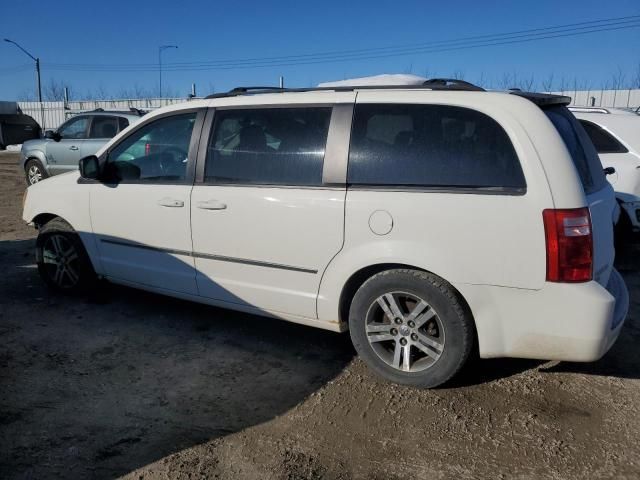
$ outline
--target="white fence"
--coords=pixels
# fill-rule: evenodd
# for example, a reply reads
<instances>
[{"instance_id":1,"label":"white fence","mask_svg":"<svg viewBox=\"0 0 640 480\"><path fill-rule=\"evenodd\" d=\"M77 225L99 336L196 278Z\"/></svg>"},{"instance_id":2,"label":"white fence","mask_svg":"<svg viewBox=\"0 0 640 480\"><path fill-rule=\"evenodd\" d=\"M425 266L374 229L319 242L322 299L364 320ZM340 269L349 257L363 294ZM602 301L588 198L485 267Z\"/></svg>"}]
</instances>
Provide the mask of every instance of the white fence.
<instances>
[{"instance_id":1,"label":"white fence","mask_svg":"<svg viewBox=\"0 0 640 480\"><path fill-rule=\"evenodd\" d=\"M188 101L183 98L151 98L149 99L94 100L80 101L71 101L66 103L62 101L50 102L17 102L17 107L21 112L30 116L36 120L44 129L55 129L69 117L83 111L88 111L100 108L107 110L127 110L131 108L137 108L143 110L151 110L163 106Z\"/></svg>"},{"instance_id":2,"label":"white fence","mask_svg":"<svg viewBox=\"0 0 640 480\"><path fill-rule=\"evenodd\" d=\"M81 111L93 110L97 108L102 108L106 110L127 110L131 108L138 108L144 110L149 110L172 104L189 101L183 98L151 98L146 99L96 100L61 102L42 102L42 106L39 102L17 102L18 109L32 117L45 129L55 129L66 120L69 116L74 115ZM628 89L624 90L585 90L579 91L571 90L552 92L572 97L572 105L606 107L626 107L635 108L640 107L640 89Z\"/></svg>"},{"instance_id":3,"label":"white fence","mask_svg":"<svg viewBox=\"0 0 640 480\"><path fill-rule=\"evenodd\" d=\"M552 92L572 97L572 105L581 106L611 107L634 108L640 107L640 89L610 90L569 90Z\"/></svg>"}]
</instances>

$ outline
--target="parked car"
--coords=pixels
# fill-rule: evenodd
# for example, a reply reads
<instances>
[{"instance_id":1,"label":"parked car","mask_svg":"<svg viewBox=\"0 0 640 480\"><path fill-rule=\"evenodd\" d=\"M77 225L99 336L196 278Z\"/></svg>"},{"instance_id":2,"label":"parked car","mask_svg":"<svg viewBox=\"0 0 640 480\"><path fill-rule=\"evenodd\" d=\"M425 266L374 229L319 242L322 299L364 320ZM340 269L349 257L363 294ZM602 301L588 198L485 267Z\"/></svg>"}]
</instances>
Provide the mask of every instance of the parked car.
<instances>
[{"instance_id":1,"label":"parked car","mask_svg":"<svg viewBox=\"0 0 640 480\"><path fill-rule=\"evenodd\" d=\"M21 165L25 172L27 184L31 185L51 176L77 169L80 158L96 153L101 147L118 133L139 120L144 113L135 109L128 111L106 111L101 108L90 112L86 112L73 116L62 124L57 130L45 132L45 138L32 140L23 143L21 151Z\"/></svg>"},{"instance_id":2,"label":"parked car","mask_svg":"<svg viewBox=\"0 0 640 480\"><path fill-rule=\"evenodd\" d=\"M607 177L615 190L617 199L621 208L621 215L618 224L618 232L623 236L628 236L629 232L640 231L640 115L630 109L583 107L570 107L570 109L579 120L591 139L600 157L602 164L606 167L613 167L616 172Z\"/></svg>"},{"instance_id":3,"label":"parked car","mask_svg":"<svg viewBox=\"0 0 640 480\"><path fill-rule=\"evenodd\" d=\"M21 114L0 114L0 150L4 150L7 145L18 145L30 140L35 139L40 137L41 129L37 122L31 116Z\"/></svg>"},{"instance_id":4,"label":"parked car","mask_svg":"<svg viewBox=\"0 0 640 480\"><path fill-rule=\"evenodd\" d=\"M458 372L477 345L480 356L592 361L599 359L617 339L630 303L625 283L614 268L613 219L616 201L597 155L582 126L568 110L569 97L518 92L488 92L461 81L434 80L417 87L238 90L157 110L81 162L79 173L61 176L27 188L23 219L39 228L36 250L38 269L47 284L60 292L102 288L96 278L185 299L278 318L339 332L349 329L356 351L377 374L395 382L429 388L444 383Z\"/></svg>"}]
</instances>

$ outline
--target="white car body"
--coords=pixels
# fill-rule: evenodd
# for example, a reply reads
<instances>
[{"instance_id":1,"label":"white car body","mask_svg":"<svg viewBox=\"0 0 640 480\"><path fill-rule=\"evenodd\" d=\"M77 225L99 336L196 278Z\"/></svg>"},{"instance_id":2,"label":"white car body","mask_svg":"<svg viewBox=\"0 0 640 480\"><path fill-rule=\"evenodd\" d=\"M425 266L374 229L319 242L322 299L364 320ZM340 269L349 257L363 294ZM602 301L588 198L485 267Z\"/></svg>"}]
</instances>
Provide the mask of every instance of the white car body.
<instances>
[{"instance_id":1,"label":"white car body","mask_svg":"<svg viewBox=\"0 0 640 480\"><path fill-rule=\"evenodd\" d=\"M24 204L24 221L37 223L52 216L62 217L79 233L96 272L110 281L185 299L278 318L335 331L348 328L341 300L351 280L363 272L399 265L431 272L453 285L472 311L481 357L519 357L593 362L602 356L617 338L629 305L625 284L613 267L614 252L612 228L615 198L609 185L587 196L563 140L541 109L527 99L506 93L401 89L351 89L245 95L207 99L166 107L148 114L135 128L171 113L196 110L203 114L202 141L192 143L188 161L196 163L195 182L186 185L120 184L115 188L96 182L83 182L75 171L29 187ZM525 193L516 195L438 190L351 188L346 185L349 127L354 106L371 103L452 105L479 111L491 117L505 130L519 158L527 185ZM277 106L325 105L334 108L324 160L323 188L209 185L197 180L207 148L204 138L217 110ZM542 210L586 208L591 211L594 257L593 280L580 283L555 283L546 281L545 233ZM134 129L127 129L98 152L100 158Z\"/></svg>"},{"instance_id":2,"label":"white car body","mask_svg":"<svg viewBox=\"0 0 640 480\"><path fill-rule=\"evenodd\" d=\"M608 177L609 182L613 185L619 203L635 231L640 231L640 115L630 110L614 108L569 107L571 112L582 122L589 122L598 126L617 141L623 148L604 149L600 152L599 144L595 142L603 167L614 167L616 172Z\"/></svg>"}]
</instances>

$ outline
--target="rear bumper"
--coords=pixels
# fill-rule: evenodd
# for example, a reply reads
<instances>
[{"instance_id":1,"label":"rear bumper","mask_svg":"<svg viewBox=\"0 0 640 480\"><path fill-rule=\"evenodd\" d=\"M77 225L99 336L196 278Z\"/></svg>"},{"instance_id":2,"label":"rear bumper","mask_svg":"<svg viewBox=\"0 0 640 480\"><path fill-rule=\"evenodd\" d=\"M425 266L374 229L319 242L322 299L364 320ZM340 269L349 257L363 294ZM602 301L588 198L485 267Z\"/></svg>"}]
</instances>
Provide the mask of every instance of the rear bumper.
<instances>
[{"instance_id":1,"label":"rear bumper","mask_svg":"<svg viewBox=\"0 0 640 480\"><path fill-rule=\"evenodd\" d=\"M629 308L629 297L627 288L620 274L614 268L606 288L595 282L575 284L547 283L543 289L536 291L501 287L456 285L471 307L476 322L481 358L510 357L586 362L598 360L608 351L618 338Z\"/></svg>"}]
</instances>

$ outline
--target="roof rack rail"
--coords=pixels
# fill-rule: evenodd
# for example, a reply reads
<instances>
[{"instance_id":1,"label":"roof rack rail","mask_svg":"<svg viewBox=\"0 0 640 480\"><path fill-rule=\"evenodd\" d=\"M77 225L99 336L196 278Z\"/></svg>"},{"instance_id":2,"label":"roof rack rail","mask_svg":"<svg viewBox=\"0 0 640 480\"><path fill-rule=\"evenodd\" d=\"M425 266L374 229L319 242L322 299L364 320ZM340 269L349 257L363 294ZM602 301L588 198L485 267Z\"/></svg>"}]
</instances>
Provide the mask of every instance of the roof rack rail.
<instances>
[{"instance_id":1,"label":"roof rack rail","mask_svg":"<svg viewBox=\"0 0 640 480\"><path fill-rule=\"evenodd\" d=\"M209 95L205 97L206 99L238 96L248 94L270 93L274 93L290 91L306 91L312 89L290 89L282 87L258 86L249 86L247 87L236 87L226 92L214 94Z\"/></svg>"},{"instance_id":2,"label":"roof rack rail","mask_svg":"<svg viewBox=\"0 0 640 480\"><path fill-rule=\"evenodd\" d=\"M612 113L608 109L600 107L595 107L573 106L569 108L571 109L570 110L578 112L591 113L597 113L608 114Z\"/></svg>"},{"instance_id":3,"label":"roof rack rail","mask_svg":"<svg viewBox=\"0 0 640 480\"><path fill-rule=\"evenodd\" d=\"M427 79L422 85L429 88L436 89L456 90L471 91L486 91L486 90L478 86L466 81L458 79L442 78Z\"/></svg>"},{"instance_id":4,"label":"roof rack rail","mask_svg":"<svg viewBox=\"0 0 640 480\"><path fill-rule=\"evenodd\" d=\"M205 97L205 99L210 99L230 97L253 94L280 93L310 92L317 91L344 91L365 90L388 89L419 89L442 90L475 91L485 91L484 89L468 82L456 79L430 79L421 84L397 85L349 85L329 87L286 88L282 87L259 86L239 87L234 88L226 92L211 94Z\"/></svg>"}]
</instances>

